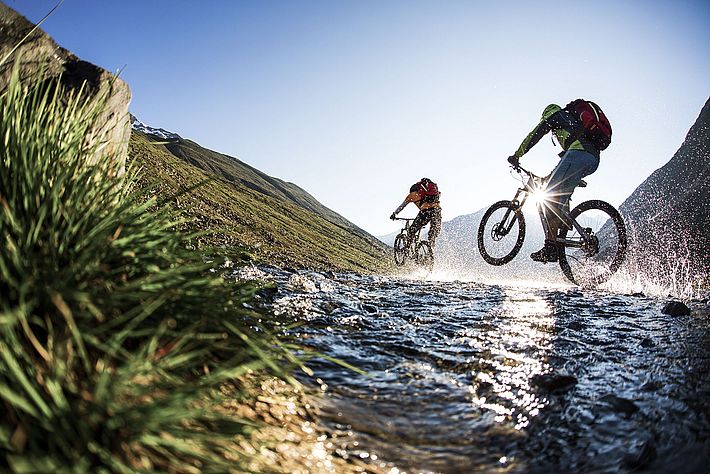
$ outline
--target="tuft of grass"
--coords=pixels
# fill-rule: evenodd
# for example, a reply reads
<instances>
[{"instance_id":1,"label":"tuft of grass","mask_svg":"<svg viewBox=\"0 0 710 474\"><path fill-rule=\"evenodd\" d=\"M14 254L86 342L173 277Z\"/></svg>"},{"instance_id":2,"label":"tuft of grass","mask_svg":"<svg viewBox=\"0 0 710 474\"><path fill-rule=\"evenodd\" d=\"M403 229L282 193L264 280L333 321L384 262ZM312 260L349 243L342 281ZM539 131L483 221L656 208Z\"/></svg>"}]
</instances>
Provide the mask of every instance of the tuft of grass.
<instances>
[{"instance_id":1,"label":"tuft of grass","mask_svg":"<svg viewBox=\"0 0 710 474\"><path fill-rule=\"evenodd\" d=\"M219 275L220 258L207 261L188 244L197 237L174 231L181 223L173 213L135 190L136 172L121 174L119 160L87 142L87 132L105 105L103 98L87 101L81 92L69 93L55 80L38 80L23 85L16 74L0 99L0 348L0 471L25 472L224 472L241 469L239 460L249 461L233 440L254 430L253 422L232 416L219 408L225 400L224 384L229 382L234 396L240 396L240 377L259 370L288 380L287 366L297 362L255 324L259 316L248 309L258 288L252 284L227 280Z\"/></svg>"}]
</instances>

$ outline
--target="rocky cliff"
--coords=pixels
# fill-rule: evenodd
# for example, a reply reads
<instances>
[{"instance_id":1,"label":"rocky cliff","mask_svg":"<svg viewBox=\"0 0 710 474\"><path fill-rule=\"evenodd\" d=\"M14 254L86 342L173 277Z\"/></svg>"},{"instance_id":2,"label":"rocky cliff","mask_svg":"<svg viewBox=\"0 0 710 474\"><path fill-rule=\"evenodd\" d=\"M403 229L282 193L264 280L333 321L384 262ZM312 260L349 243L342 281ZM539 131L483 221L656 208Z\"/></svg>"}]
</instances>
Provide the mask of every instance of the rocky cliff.
<instances>
[{"instance_id":1,"label":"rocky cliff","mask_svg":"<svg viewBox=\"0 0 710 474\"><path fill-rule=\"evenodd\" d=\"M651 273L651 277L674 278L679 276L692 277L709 275L710 218L710 98L702 109L698 118L689 131L683 143L668 163L651 174L624 202L620 207L629 228L631 245L630 264L633 270Z\"/></svg>"},{"instance_id":2,"label":"rocky cliff","mask_svg":"<svg viewBox=\"0 0 710 474\"><path fill-rule=\"evenodd\" d=\"M130 135L130 126L128 110L131 96L128 86L113 74L99 67L80 59L70 52L60 46L48 35L14 10L0 2L0 61L5 61L0 64L0 93L6 89L14 67L18 67L21 80L37 80L38 74L44 74L49 78L60 78L64 86L70 91L77 91L81 89L88 101L101 97L105 102L102 113L89 133L88 140L94 144L103 143L102 156L113 158L124 164Z\"/></svg>"}]
</instances>

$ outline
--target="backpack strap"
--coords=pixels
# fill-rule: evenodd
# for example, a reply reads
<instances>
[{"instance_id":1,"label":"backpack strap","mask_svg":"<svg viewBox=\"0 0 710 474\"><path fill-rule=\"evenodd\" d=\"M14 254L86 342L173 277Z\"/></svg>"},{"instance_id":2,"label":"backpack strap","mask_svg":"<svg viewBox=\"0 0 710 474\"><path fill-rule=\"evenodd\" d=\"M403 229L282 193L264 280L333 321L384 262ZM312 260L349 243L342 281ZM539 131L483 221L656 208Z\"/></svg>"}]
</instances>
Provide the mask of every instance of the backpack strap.
<instances>
[{"instance_id":1,"label":"backpack strap","mask_svg":"<svg viewBox=\"0 0 710 474\"><path fill-rule=\"evenodd\" d=\"M580 139L583 135L585 130L583 124L580 123L574 131L570 132L570 135L565 142L566 149L569 150L571 145L576 141Z\"/></svg>"}]
</instances>

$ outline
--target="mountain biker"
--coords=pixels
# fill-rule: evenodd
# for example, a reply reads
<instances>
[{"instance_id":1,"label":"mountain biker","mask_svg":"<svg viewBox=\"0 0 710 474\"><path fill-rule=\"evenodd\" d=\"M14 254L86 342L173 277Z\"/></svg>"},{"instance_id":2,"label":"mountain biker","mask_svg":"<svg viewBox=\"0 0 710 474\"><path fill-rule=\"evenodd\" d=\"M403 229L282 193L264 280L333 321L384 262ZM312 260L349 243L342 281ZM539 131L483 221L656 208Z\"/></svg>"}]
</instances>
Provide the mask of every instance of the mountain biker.
<instances>
[{"instance_id":1,"label":"mountain biker","mask_svg":"<svg viewBox=\"0 0 710 474\"><path fill-rule=\"evenodd\" d=\"M570 106L578 101L573 101L564 108L552 103L544 109L541 120L523 141L519 148L507 160L514 167L519 167L519 159L527 152L545 135L551 130L563 150L559 155L561 159L550 175L546 189L550 204L542 206L549 226L545 231L546 240L543 248L529 255L532 260L544 263L558 261L558 248L555 241L561 223L558 210L562 209L569 212L569 200L575 188L583 178L595 172L599 164L600 154L599 147L586 137L579 117Z\"/></svg>"},{"instance_id":2,"label":"mountain biker","mask_svg":"<svg viewBox=\"0 0 710 474\"><path fill-rule=\"evenodd\" d=\"M439 234L441 229L441 208L439 200L440 196L437 184L427 178L423 178L410 187L410 191L400 206L391 214L390 219L394 220L397 214L403 210L410 202L415 204L418 208L419 212L409 228L409 238L408 245L411 240L421 228L430 223L430 227L428 235L428 241L432 248L435 246L435 241Z\"/></svg>"}]
</instances>

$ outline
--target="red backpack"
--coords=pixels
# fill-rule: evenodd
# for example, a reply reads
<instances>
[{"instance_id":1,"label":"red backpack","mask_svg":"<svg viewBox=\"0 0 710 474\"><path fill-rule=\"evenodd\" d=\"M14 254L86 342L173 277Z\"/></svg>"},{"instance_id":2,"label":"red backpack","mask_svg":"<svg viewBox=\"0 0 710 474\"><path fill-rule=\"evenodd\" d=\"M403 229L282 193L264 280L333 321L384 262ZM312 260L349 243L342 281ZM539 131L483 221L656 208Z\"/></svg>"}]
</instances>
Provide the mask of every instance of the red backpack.
<instances>
[{"instance_id":1,"label":"red backpack","mask_svg":"<svg viewBox=\"0 0 710 474\"><path fill-rule=\"evenodd\" d=\"M440 194L437 184L427 178L423 178L422 180L415 185L419 194L421 198L424 202L433 202L437 201Z\"/></svg>"},{"instance_id":2,"label":"red backpack","mask_svg":"<svg viewBox=\"0 0 710 474\"><path fill-rule=\"evenodd\" d=\"M599 150L605 150L611 142L612 130L610 123L604 113L598 105L593 102L582 99L577 99L566 105L564 108L574 114L579 120L581 124L581 129L574 134L578 137L583 136L593 144Z\"/></svg>"}]
</instances>

